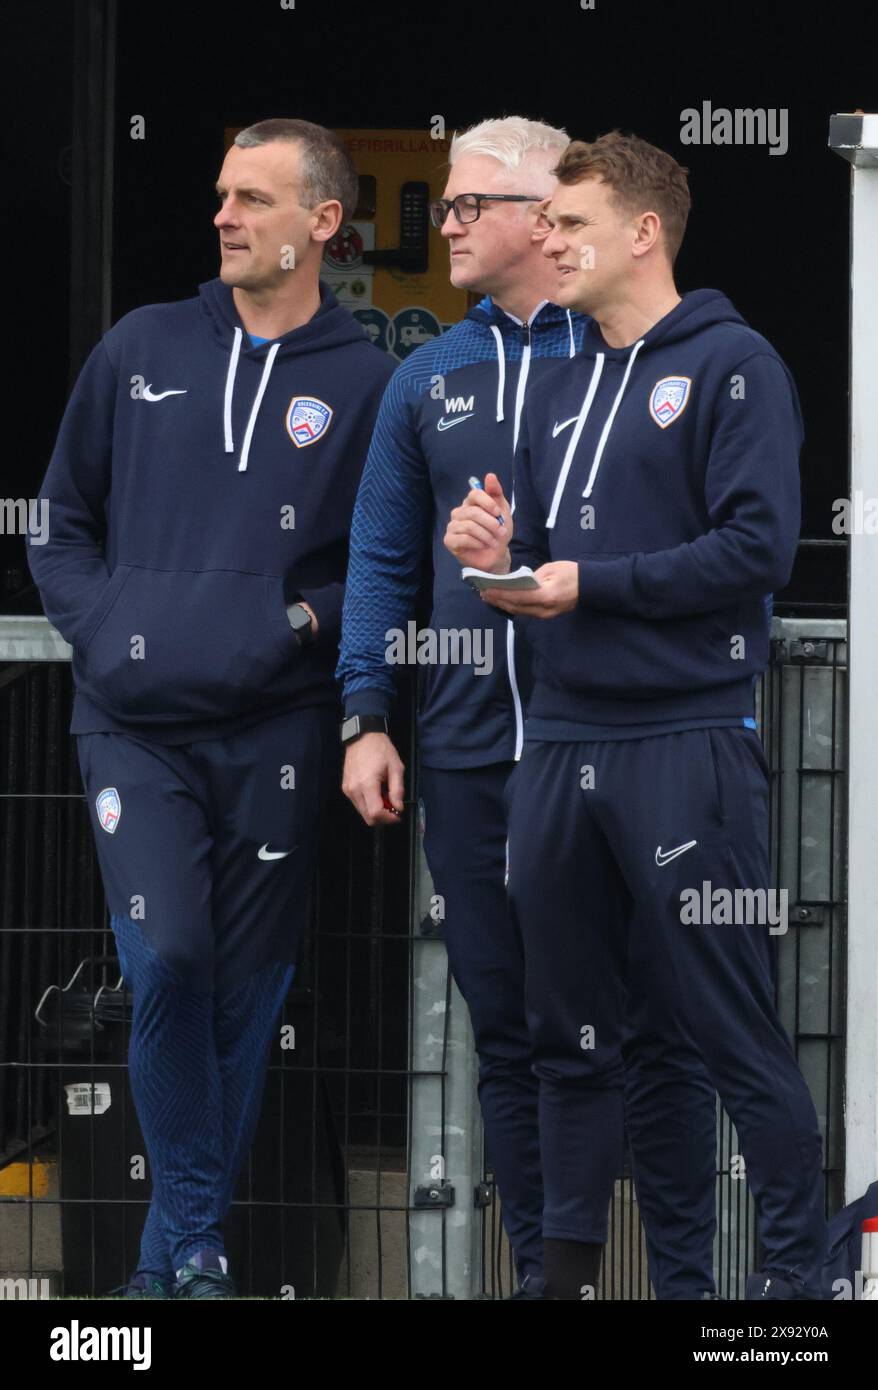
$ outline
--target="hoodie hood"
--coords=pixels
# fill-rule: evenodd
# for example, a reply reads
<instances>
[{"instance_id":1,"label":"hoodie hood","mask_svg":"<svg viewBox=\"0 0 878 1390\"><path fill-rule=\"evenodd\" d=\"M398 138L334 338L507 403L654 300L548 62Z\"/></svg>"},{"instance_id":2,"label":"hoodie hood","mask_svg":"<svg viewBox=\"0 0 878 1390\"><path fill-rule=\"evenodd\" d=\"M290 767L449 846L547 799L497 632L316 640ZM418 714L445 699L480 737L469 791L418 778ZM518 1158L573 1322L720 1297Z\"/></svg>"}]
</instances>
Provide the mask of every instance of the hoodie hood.
<instances>
[{"instance_id":1,"label":"hoodie hood","mask_svg":"<svg viewBox=\"0 0 878 1390\"><path fill-rule=\"evenodd\" d=\"M635 348L641 354L660 344L662 346L688 338L708 326L724 323L747 327L746 322L724 294L711 288L685 293L678 305L654 325L637 343L618 348L610 347L605 341L596 322L592 318L587 321L585 333L585 351L603 354L606 359L627 359Z\"/></svg>"},{"instance_id":2,"label":"hoodie hood","mask_svg":"<svg viewBox=\"0 0 878 1390\"><path fill-rule=\"evenodd\" d=\"M310 355L357 342L369 343L363 327L338 302L330 287L324 281L319 283L320 307L310 320L273 341L252 345L235 306L231 287L216 278L199 286L200 309L207 317L214 335L229 354L224 394L223 416L224 448L226 453L233 453L236 447L232 425L232 409L237 371L241 353L263 363L263 370L253 401L240 449L238 471L246 471L251 443L262 401L277 357L289 358L306 354Z\"/></svg>"},{"instance_id":3,"label":"hoodie hood","mask_svg":"<svg viewBox=\"0 0 878 1390\"><path fill-rule=\"evenodd\" d=\"M522 321L496 305L489 295L466 313L465 318L490 334L494 339L497 362L496 422L500 424L505 419L503 401L505 388L506 366L505 341L514 335L524 333L525 340L516 394L513 434L513 452L517 446L520 424L531 360L531 336L534 331L539 334L549 331L556 331L561 324L565 326L569 336L569 357L573 357L576 351L575 338L571 311L563 309L547 300L540 301L527 321Z\"/></svg>"},{"instance_id":4,"label":"hoodie hood","mask_svg":"<svg viewBox=\"0 0 878 1390\"><path fill-rule=\"evenodd\" d=\"M270 342L256 346L247 345L242 349L255 358L265 357L274 345L278 344L278 355L285 357L331 349L350 343L369 340L363 328L338 301L329 285L319 281L320 307L308 322ZM200 310L209 319L215 338L229 349L236 329L246 335L245 329L235 306L231 287L216 278L199 285Z\"/></svg>"},{"instance_id":5,"label":"hoodie hood","mask_svg":"<svg viewBox=\"0 0 878 1390\"><path fill-rule=\"evenodd\" d=\"M533 312L526 324L498 306L490 296L485 296L479 303L467 311L465 318L487 329L497 327L502 332L511 332L529 326L539 331L564 325L571 326L572 313L547 300L542 301Z\"/></svg>"}]
</instances>

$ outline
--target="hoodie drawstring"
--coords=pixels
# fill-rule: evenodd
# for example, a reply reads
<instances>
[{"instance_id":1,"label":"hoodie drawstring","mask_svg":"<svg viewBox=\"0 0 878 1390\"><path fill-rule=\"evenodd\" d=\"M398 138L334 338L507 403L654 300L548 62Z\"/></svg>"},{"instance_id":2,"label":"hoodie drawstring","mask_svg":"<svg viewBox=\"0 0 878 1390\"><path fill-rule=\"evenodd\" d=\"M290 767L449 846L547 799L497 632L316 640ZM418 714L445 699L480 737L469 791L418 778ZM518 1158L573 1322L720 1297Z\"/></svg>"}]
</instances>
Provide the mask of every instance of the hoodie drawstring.
<instances>
[{"instance_id":1,"label":"hoodie drawstring","mask_svg":"<svg viewBox=\"0 0 878 1390\"><path fill-rule=\"evenodd\" d=\"M515 405L513 440L513 454L517 446L522 411L524 406L525 392L529 371L531 356L531 346L529 340L523 350L522 362L518 378Z\"/></svg>"},{"instance_id":2,"label":"hoodie drawstring","mask_svg":"<svg viewBox=\"0 0 878 1390\"><path fill-rule=\"evenodd\" d=\"M232 453L234 447L232 433L232 403L234 384L240 352L242 339L242 330L238 327L234 328L234 341L228 367L224 398L224 421L225 453Z\"/></svg>"},{"instance_id":3,"label":"hoodie drawstring","mask_svg":"<svg viewBox=\"0 0 878 1390\"><path fill-rule=\"evenodd\" d=\"M587 484L581 495L588 498L592 491L604 449L618 409L624 393L637 355L644 342L641 338L634 346L630 355L623 379L609 415L605 423L592 464Z\"/></svg>"},{"instance_id":4,"label":"hoodie drawstring","mask_svg":"<svg viewBox=\"0 0 878 1390\"><path fill-rule=\"evenodd\" d=\"M567 316L570 342L570 346L569 357L572 358L575 354L575 340L572 322L571 312L568 308L566 312Z\"/></svg>"},{"instance_id":5,"label":"hoodie drawstring","mask_svg":"<svg viewBox=\"0 0 878 1390\"><path fill-rule=\"evenodd\" d=\"M234 340L229 362L225 387L223 416L225 453L234 452L234 445L232 425L232 406L235 380L240 354L243 335L239 327L234 328ZM270 348L263 366L263 370L246 429L237 471L246 471L251 442L260 406L267 386L274 360L281 344L277 342Z\"/></svg>"},{"instance_id":6,"label":"hoodie drawstring","mask_svg":"<svg viewBox=\"0 0 878 1390\"><path fill-rule=\"evenodd\" d=\"M553 528L573 457L599 384L603 369L605 354L598 352L587 393L584 399L573 431L569 440L557 481L549 514L546 523L547 529Z\"/></svg>"},{"instance_id":7,"label":"hoodie drawstring","mask_svg":"<svg viewBox=\"0 0 878 1390\"><path fill-rule=\"evenodd\" d=\"M491 325L491 331L495 339L498 362L498 379L496 413L496 422L502 422L504 418L503 402L505 386L506 363L502 337L499 328L495 325Z\"/></svg>"},{"instance_id":8,"label":"hoodie drawstring","mask_svg":"<svg viewBox=\"0 0 878 1390\"><path fill-rule=\"evenodd\" d=\"M275 342L270 349L265 361L259 385L253 404L247 426L237 471L246 471L251 441L262 399L266 390L274 361L280 347L280 342Z\"/></svg>"},{"instance_id":9,"label":"hoodie drawstring","mask_svg":"<svg viewBox=\"0 0 878 1390\"><path fill-rule=\"evenodd\" d=\"M567 447L557 481L549 514L546 523L547 529L554 527L561 499L575 452L598 387L605 360L605 353L598 353L589 386ZM603 427L593 459L588 481L582 494L585 498L591 495L605 446L629 379L637 355L644 342L641 338L634 346L630 354L622 382Z\"/></svg>"}]
</instances>

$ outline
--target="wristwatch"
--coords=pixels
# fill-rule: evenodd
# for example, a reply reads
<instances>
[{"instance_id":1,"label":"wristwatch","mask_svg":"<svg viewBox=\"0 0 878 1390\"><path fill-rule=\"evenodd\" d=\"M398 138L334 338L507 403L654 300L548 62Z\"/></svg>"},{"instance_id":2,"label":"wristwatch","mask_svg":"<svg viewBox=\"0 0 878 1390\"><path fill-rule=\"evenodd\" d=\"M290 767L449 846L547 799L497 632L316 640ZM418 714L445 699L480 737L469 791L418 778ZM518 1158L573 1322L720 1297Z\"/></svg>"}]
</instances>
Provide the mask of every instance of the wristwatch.
<instances>
[{"instance_id":1,"label":"wristwatch","mask_svg":"<svg viewBox=\"0 0 878 1390\"><path fill-rule=\"evenodd\" d=\"M288 620L299 641L303 644L312 639L312 618L301 602L296 602L286 607Z\"/></svg>"},{"instance_id":2,"label":"wristwatch","mask_svg":"<svg viewBox=\"0 0 878 1390\"><path fill-rule=\"evenodd\" d=\"M354 715L345 719L340 726L340 735L342 744L348 744L355 740L364 733L378 732L389 733L389 722L387 717L382 715Z\"/></svg>"}]
</instances>

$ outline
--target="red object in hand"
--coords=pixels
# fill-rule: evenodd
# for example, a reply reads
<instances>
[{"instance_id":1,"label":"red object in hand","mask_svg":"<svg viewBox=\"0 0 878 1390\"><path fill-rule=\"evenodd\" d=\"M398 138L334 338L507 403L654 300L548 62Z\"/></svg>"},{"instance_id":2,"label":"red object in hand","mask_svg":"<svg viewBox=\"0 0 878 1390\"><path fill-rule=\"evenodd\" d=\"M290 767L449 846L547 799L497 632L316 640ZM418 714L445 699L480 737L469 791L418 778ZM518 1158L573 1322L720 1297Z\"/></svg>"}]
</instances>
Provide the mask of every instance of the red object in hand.
<instances>
[{"instance_id":1,"label":"red object in hand","mask_svg":"<svg viewBox=\"0 0 878 1390\"><path fill-rule=\"evenodd\" d=\"M386 793L382 792L382 800L384 809L389 811L398 816L401 814L394 806Z\"/></svg>"}]
</instances>

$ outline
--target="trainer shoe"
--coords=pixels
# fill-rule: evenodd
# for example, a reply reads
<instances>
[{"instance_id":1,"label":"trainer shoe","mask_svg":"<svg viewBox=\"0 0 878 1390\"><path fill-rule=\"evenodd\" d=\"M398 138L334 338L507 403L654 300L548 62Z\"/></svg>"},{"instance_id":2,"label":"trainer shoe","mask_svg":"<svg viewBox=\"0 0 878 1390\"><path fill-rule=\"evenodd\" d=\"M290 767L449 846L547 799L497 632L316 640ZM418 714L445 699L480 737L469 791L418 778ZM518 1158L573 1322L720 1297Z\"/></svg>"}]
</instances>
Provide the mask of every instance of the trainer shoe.
<instances>
[{"instance_id":1,"label":"trainer shoe","mask_svg":"<svg viewBox=\"0 0 878 1390\"><path fill-rule=\"evenodd\" d=\"M173 1295L175 1299L232 1299L237 1297L237 1291L228 1271L228 1262L225 1256L214 1250L202 1250L195 1253L177 1274Z\"/></svg>"},{"instance_id":2,"label":"trainer shoe","mask_svg":"<svg viewBox=\"0 0 878 1390\"><path fill-rule=\"evenodd\" d=\"M156 1274L148 1272L137 1272L132 1277L128 1284L117 1288L110 1291L109 1297L119 1296L126 1299L132 1299L165 1300L173 1297L173 1281L166 1281Z\"/></svg>"},{"instance_id":3,"label":"trainer shoe","mask_svg":"<svg viewBox=\"0 0 878 1390\"><path fill-rule=\"evenodd\" d=\"M516 1291L507 1296L508 1301L525 1300L541 1300L546 1301L545 1286L545 1281L541 1276L527 1275L522 1280Z\"/></svg>"},{"instance_id":4,"label":"trainer shoe","mask_svg":"<svg viewBox=\"0 0 878 1390\"><path fill-rule=\"evenodd\" d=\"M811 1296L802 1281L782 1278L771 1272L762 1272L747 1276L745 1299L752 1301L793 1301L810 1300Z\"/></svg>"}]
</instances>

